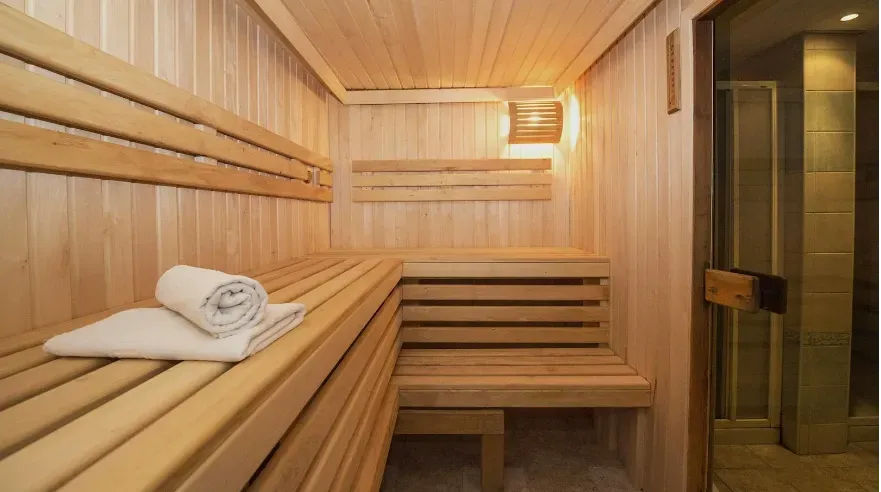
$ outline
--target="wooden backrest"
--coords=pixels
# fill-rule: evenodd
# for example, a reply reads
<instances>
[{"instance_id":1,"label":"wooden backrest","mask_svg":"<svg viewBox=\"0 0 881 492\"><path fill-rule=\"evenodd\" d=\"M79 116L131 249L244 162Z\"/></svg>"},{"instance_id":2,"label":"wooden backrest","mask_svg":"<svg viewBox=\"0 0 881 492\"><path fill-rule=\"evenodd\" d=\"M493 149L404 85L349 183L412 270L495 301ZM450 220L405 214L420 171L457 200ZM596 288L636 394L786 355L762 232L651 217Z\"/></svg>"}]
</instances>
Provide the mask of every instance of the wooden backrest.
<instances>
[{"instance_id":1,"label":"wooden backrest","mask_svg":"<svg viewBox=\"0 0 881 492\"><path fill-rule=\"evenodd\" d=\"M491 262L419 261L405 261L402 283L404 304L402 336L405 343L442 345L482 344L519 345L526 344L549 345L606 345L609 341L609 260L598 258L587 261L495 261Z\"/></svg>"},{"instance_id":2,"label":"wooden backrest","mask_svg":"<svg viewBox=\"0 0 881 492\"><path fill-rule=\"evenodd\" d=\"M0 109L17 114L168 150L161 154L86 137L0 119L0 164L19 168L268 196L328 202L332 200L328 171L333 170L329 159L234 114L5 5L0 5L0 52L81 82L75 85L7 64L0 64ZM124 101L102 97L95 88L150 106L146 110ZM173 154L180 153L195 157L196 162ZM158 114L151 108L176 116L172 118ZM213 165L226 162L230 167Z\"/></svg>"}]
</instances>

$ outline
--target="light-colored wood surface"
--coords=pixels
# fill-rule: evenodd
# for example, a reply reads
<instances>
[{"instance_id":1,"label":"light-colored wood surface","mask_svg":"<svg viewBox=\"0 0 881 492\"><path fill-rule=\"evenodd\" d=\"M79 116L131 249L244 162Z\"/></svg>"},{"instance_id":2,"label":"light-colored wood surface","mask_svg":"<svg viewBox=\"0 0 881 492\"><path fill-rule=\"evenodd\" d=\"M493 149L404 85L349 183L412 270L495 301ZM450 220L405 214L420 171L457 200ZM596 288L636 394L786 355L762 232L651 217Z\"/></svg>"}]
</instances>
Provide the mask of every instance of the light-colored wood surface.
<instances>
[{"instance_id":1,"label":"light-colored wood surface","mask_svg":"<svg viewBox=\"0 0 881 492\"><path fill-rule=\"evenodd\" d=\"M306 35L282 0L247 0L247 4L257 12L269 26L274 27L278 33L289 45L328 90L342 102L346 102L348 98L346 90L331 68Z\"/></svg>"},{"instance_id":2,"label":"light-colored wood surface","mask_svg":"<svg viewBox=\"0 0 881 492\"><path fill-rule=\"evenodd\" d=\"M500 263L537 261L544 262L585 262L608 263L608 258L591 254L581 249L566 247L537 247L472 248L435 248L404 248L330 249L311 254L310 257L345 258L367 258L371 257L400 259L406 263L413 262L450 262L454 263L469 262L502 262Z\"/></svg>"},{"instance_id":3,"label":"light-colored wood surface","mask_svg":"<svg viewBox=\"0 0 881 492\"><path fill-rule=\"evenodd\" d=\"M461 247L567 246L569 230L569 175L561 145L545 144L511 145L507 143L507 106L502 103L477 103L366 105L345 106L330 100L329 107L332 128L340 129L332 137L330 157L335 161L334 202L331 207L333 248ZM362 172L413 172L435 170L460 173L468 169L482 170L488 174L512 174L531 173L532 165L552 176L551 200L490 200L395 202L355 202L352 195L353 165ZM528 164L530 171L501 171L522 164ZM404 190L425 193L414 188L402 187L391 190L397 193Z\"/></svg>"},{"instance_id":4,"label":"light-colored wood surface","mask_svg":"<svg viewBox=\"0 0 881 492\"><path fill-rule=\"evenodd\" d=\"M540 284L508 285L471 284L455 285L416 284L403 284L403 290L404 300L529 300L533 301L542 300L603 300L608 299L608 287L601 285L544 285Z\"/></svg>"},{"instance_id":5,"label":"light-colored wood surface","mask_svg":"<svg viewBox=\"0 0 881 492\"><path fill-rule=\"evenodd\" d=\"M251 490L276 490L281 487L295 488L301 484L327 435L346 402L349 395L359 382L365 384L360 379L372 359L371 354L386 347L390 347L396 336L396 328L391 324L401 299L392 295L383 305L330 377L294 425L287 433L252 485Z\"/></svg>"},{"instance_id":6,"label":"light-colored wood surface","mask_svg":"<svg viewBox=\"0 0 881 492\"><path fill-rule=\"evenodd\" d=\"M347 89L393 89L527 86L553 84L598 33L603 25L617 9L632 11L632 1L593 2L585 0L557 0L536 3L523 0L506 0L494 3L465 1L439 5L430 3L389 0L368 3L362 0L347 0L337 7L317 0L284 0L304 31ZM615 21L613 29L623 32L635 16L623 23ZM597 56L616 39L617 35L605 34L605 44ZM577 71L567 85L590 65L586 64Z\"/></svg>"},{"instance_id":7,"label":"light-colored wood surface","mask_svg":"<svg viewBox=\"0 0 881 492\"><path fill-rule=\"evenodd\" d=\"M417 172L440 171L502 171L525 170L552 170L552 160L547 158L487 158L485 159L395 159L373 160L360 160L352 161L352 172L358 173L369 172ZM353 176L353 185L358 186L358 180Z\"/></svg>"},{"instance_id":8,"label":"light-colored wood surface","mask_svg":"<svg viewBox=\"0 0 881 492\"><path fill-rule=\"evenodd\" d=\"M379 492L385 469L385 465L392 439L398 413L398 388L391 384L387 390L375 425L370 436L354 481L353 490L368 492Z\"/></svg>"},{"instance_id":9,"label":"light-colored wood surface","mask_svg":"<svg viewBox=\"0 0 881 492\"><path fill-rule=\"evenodd\" d=\"M21 123L0 121L0 164L33 171L53 172L149 183L276 197L328 202L332 199L332 192L326 188L316 187L297 180L281 180L229 168L189 161L184 159L55 131L42 129Z\"/></svg>"},{"instance_id":10,"label":"light-colored wood surface","mask_svg":"<svg viewBox=\"0 0 881 492\"><path fill-rule=\"evenodd\" d=\"M599 262L579 262L575 263L561 262L496 262L478 263L430 262L408 261L404 267L404 276L408 278L534 278L570 278L607 277L609 273L609 263Z\"/></svg>"},{"instance_id":11,"label":"light-colored wood surface","mask_svg":"<svg viewBox=\"0 0 881 492\"><path fill-rule=\"evenodd\" d=\"M449 186L493 186L516 185L550 185L552 181L552 176L548 174L531 173L515 174L469 174L460 173L456 174L365 174L352 176L352 187L404 187Z\"/></svg>"},{"instance_id":12,"label":"light-colored wood surface","mask_svg":"<svg viewBox=\"0 0 881 492\"><path fill-rule=\"evenodd\" d=\"M472 88L426 89L362 90L349 90L346 95L346 103L362 105L391 104L461 103L500 102L526 100L547 99L555 97L553 86L524 86L522 87L494 87Z\"/></svg>"},{"instance_id":13,"label":"light-colored wood surface","mask_svg":"<svg viewBox=\"0 0 881 492\"><path fill-rule=\"evenodd\" d=\"M109 359L82 358L68 359L63 359L54 360L0 380L0 410L4 409L42 392L110 363Z\"/></svg>"},{"instance_id":14,"label":"light-colored wood surface","mask_svg":"<svg viewBox=\"0 0 881 492\"><path fill-rule=\"evenodd\" d=\"M0 51L45 68L197 123L204 124L231 136L325 169L332 170L332 163L319 153L284 137L265 127L265 114L263 125L243 119L210 100L214 91L210 78L205 79L205 94L193 93L172 83L138 69L137 63L129 64L94 46L71 36L9 6L0 4ZM210 18L210 3L188 12L205 15L196 19L195 29L225 28L222 18ZM159 12L158 22L177 19L179 12ZM196 39L204 43L204 55L210 56L209 45L212 35L206 32L204 37ZM99 19L93 18L94 25L77 26L86 29L98 27ZM171 55L160 51L148 54L157 58ZM222 9L226 6L219 0L214 0L215 7ZM189 61L199 67L200 57ZM272 55L264 51L276 63L274 45ZM263 42L268 42L267 33L262 33ZM210 60L206 58L206 68L211 68ZM210 25L219 20L219 26Z\"/></svg>"},{"instance_id":15,"label":"light-colored wood surface","mask_svg":"<svg viewBox=\"0 0 881 492\"><path fill-rule=\"evenodd\" d=\"M119 138L199 156L205 156L251 169L306 181L309 179L309 168L298 161L261 151L242 143L220 137L154 113L135 108L124 102L103 97L99 94L53 80L47 77L4 64L0 66L0 108L18 114L42 119Z\"/></svg>"},{"instance_id":16,"label":"light-colored wood surface","mask_svg":"<svg viewBox=\"0 0 881 492\"><path fill-rule=\"evenodd\" d=\"M548 201L552 199L552 191L550 186L534 186L532 187L492 187L481 189L466 187L459 187L436 189L419 189L409 190L387 189L362 189L352 188L352 202L441 202L454 201L458 202L497 201L535 201L544 200Z\"/></svg>"},{"instance_id":17,"label":"light-colored wood surface","mask_svg":"<svg viewBox=\"0 0 881 492\"><path fill-rule=\"evenodd\" d=\"M402 329L402 338L405 343L540 343L567 344L608 343L609 334L607 328L565 327L523 326L512 327L482 326L453 327L439 326L425 327L409 326Z\"/></svg>"},{"instance_id":18,"label":"light-colored wood surface","mask_svg":"<svg viewBox=\"0 0 881 492\"><path fill-rule=\"evenodd\" d=\"M405 435L417 435L421 434L438 435L450 434L457 435L504 434L504 412L500 409L456 410L440 410L402 409L398 412L397 423L393 433Z\"/></svg>"},{"instance_id":19,"label":"light-colored wood surface","mask_svg":"<svg viewBox=\"0 0 881 492\"><path fill-rule=\"evenodd\" d=\"M706 269L704 277L704 298L709 302L736 309L756 313L759 309L759 279L755 276L711 269Z\"/></svg>"},{"instance_id":20,"label":"light-colored wood surface","mask_svg":"<svg viewBox=\"0 0 881 492\"><path fill-rule=\"evenodd\" d=\"M272 198L222 191L200 190L24 171L3 166L0 172L3 243L0 273L19 287L0 300L0 308L6 315L0 327L0 337L31 332L40 340L40 328L150 298L160 273L178 263L239 272L263 266L330 247L329 205L285 198ZM187 102L187 111L199 111L203 103L195 104L195 96L248 122L248 128L264 128L248 135L272 134L264 143L293 142L318 154L329 155L327 93L297 59L255 18L233 0L213 0L196 3L114 1L101 8L93 1L64 4L45 0L5 2L0 37L37 57L50 56L57 71L86 71L119 87L127 87L158 101L172 92L181 96L165 103ZM131 106L147 113L144 107L4 55L0 62ZM70 128L71 136L90 138L134 149L155 150L150 146ZM0 111L0 118L52 130L66 131L59 125ZM165 88L154 92L146 85L134 85L158 77ZM24 22L11 9L20 9L41 23ZM193 155L154 150L189 160ZM212 113L193 117L219 129L207 119ZM247 179L267 179L250 171ZM118 71L102 69L108 66L123 67ZM61 32L45 29L44 22Z\"/></svg>"},{"instance_id":21,"label":"light-colored wood surface","mask_svg":"<svg viewBox=\"0 0 881 492\"><path fill-rule=\"evenodd\" d=\"M464 322L555 322L608 321L608 308L597 306L586 307L582 306L411 306L404 306L404 321L414 321L418 322L433 321Z\"/></svg>"}]
</instances>

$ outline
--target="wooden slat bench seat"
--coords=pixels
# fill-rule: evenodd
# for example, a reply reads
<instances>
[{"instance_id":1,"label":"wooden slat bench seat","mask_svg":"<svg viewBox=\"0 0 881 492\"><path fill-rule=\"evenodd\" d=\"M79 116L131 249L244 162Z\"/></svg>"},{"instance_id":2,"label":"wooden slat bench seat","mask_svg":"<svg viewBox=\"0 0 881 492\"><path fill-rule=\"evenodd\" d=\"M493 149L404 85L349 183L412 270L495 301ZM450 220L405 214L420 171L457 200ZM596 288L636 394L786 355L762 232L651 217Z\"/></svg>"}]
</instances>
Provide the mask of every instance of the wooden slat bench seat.
<instances>
[{"instance_id":1,"label":"wooden slat bench seat","mask_svg":"<svg viewBox=\"0 0 881 492\"><path fill-rule=\"evenodd\" d=\"M328 438L317 442L317 461L322 467L304 477L337 490L348 490L352 483L378 483L387 449L370 441L374 435L383 438L393 425L399 392L389 384L399 345L401 262L387 259L300 259L249 272L270 290L270 302L302 302L309 311L303 323L263 351L237 364L199 361L170 362L166 361L38 357L43 340L118 312L117 308L0 341L5 355L0 361L0 447L0 480L11 490L242 490L266 460L268 470L279 455L266 459L281 440L279 451L321 402L319 414ZM156 305L152 299L136 305Z\"/></svg>"}]
</instances>

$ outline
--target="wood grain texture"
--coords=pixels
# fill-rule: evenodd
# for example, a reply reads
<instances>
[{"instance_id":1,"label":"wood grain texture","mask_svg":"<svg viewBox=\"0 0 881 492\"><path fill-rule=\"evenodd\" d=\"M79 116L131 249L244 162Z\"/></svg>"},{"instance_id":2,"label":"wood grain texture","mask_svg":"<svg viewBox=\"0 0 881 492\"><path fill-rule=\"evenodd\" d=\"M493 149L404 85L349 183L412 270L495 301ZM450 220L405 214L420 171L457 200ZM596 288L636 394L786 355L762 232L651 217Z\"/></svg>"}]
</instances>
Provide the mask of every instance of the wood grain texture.
<instances>
[{"instance_id":1,"label":"wood grain texture","mask_svg":"<svg viewBox=\"0 0 881 492\"><path fill-rule=\"evenodd\" d=\"M330 240L329 205L286 198L268 198L264 208L251 195L227 191L207 191L23 171L4 167L0 171L0 202L5 212L0 220L3 242L0 272L20 287L0 300L5 316L1 335L12 335L152 297L156 279L165 268L178 263L242 271L327 248ZM253 141L269 134L273 145L282 141L327 156L329 148L327 93L296 57L249 10L231 0L186 1L182 2L118 0L67 4L46 0L3 4L4 38L10 43L36 42L19 47L35 58L47 55L45 47L61 42L76 49L76 56L66 57L64 49L49 52L58 71L97 70L105 60L122 70L93 72L94 80L120 75L109 82L122 86L156 77L164 89L149 97L176 94L174 101L193 102L196 95L228 117L244 117ZM241 171L210 150L194 148L196 129L180 133L195 136L193 141L170 152L124 139L126 135L106 136L2 112L0 119L71 133L61 138L88 138L128 150L151 151L156 159L181 158L191 165L194 158L211 153L223 163L201 162L205 166L216 166L218 172ZM167 127L187 127L209 115L194 115L190 123L9 57L2 57L0 63L45 78L47 84L65 83L58 94L75 90L126 107L121 114L143 113L146 120L168 119ZM199 139L256 158L277 162L282 158L224 136L202 135ZM12 9L17 9L60 30L35 40L18 35L35 26ZM271 179L250 169L244 181ZM83 57L103 62L78 68L75 62ZM117 119L121 131L140 131ZM273 179L272 187L284 188L287 181ZM145 73L133 74L131 66L121 62L130 62ZM86 118L87 114L68 114L65 118ZM186 108L197 112L201 103ZM36 24L39 33L45 26Z\"/></svg>"},{"instance_id":2,"label":"wood grain texture","mask_svg":"<svg viewBox=\"0 0 881 492\"><path fill-rule=\"evenodd\" d=\"M550 186L536 186L534 187L491 187L480 189L472 187L460 187L433 189L423 188L410 190L388 189L364 189L352 188L352 202L444 202L448 201L465 202L488 201L510 201L541 200L548 201L553 198Z\"/></svg>"},{"instance_id":3,"label":"wood grain texture","mask_svg":"<svg viewBox=\"0 0 881 492\"><path fill-rule=\"evenodd\" d=\"M569 231L568 171L561 152L552 144L507 145L507 105L500 103L402 104L368 106L362 105L343 106L331 101L328 110L340 132L332 135L331 156L336 164L332 216L332 245L339 248L483 247L567 246ZM358 193L424 194L428 190L407 186L396 187L392 190L363 190L351 188L357 181L353 169L359 172L415 173L421 171L474 172L511 179L531 171L543 171L550 176L549 190L550 200L488 200L393 202L356 202ZM470 193L491 194L497 186L476 186ZM462 190L435 188L430 194L448 194ZM365 180L376 180L380 174L362 175ZM448 196L422 196L423 200Z\"/></svg>"}]
</instances>

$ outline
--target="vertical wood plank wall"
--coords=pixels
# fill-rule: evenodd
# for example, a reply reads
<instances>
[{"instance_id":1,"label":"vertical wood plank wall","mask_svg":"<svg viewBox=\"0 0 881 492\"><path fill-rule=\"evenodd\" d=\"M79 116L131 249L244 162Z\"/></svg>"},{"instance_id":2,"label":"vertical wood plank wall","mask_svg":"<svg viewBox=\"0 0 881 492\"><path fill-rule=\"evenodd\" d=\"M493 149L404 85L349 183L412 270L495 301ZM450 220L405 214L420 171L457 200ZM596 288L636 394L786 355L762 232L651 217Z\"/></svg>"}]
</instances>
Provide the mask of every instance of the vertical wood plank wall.
<instances>
[{"instance_id":1,"label":"vertical wood plank wall","mask_svg":"<svg viewBox=\"0 0 881 492\"><path fill-rule=\"evenodd\" d=\"M693 170L682 165L683 144L690 153L691 138L682 138L682 112L666 115L665 35L680 25L680 13L690 2L683 0L661 0L563 95L567 113L576 105L581 116L578 140L568 157L571 186L571 245L611 257L612 348L653 384L654 398L652 408L601 413L603 426L610 427L608 441L619 449L635 485L648 491L685 490L691 291ZM574 124L569 113L566 124Z\"/></svg>"},{"instance_id":2,"label":"vertical wood plank wall","mask_svg":"<svg viewBox=\"0 0 881 492\"><path fill-rule=\"evenodd\" d=\"M168 267L181 263L238 272L329 247L329 204L249 195L0 169L0 274L9 287L0 300L0 336L6 336L151 297L158 277ZM232 0L1 0L15 8L324 155L328 155L327 101L329 97L313 76L248 10ZM126 144L118 139L69 129L65 131ZM57 125L29 119L30 124L65 130ZM30 66L29 69L63 81L60 76ZM0 63L22 64L0 54ZM19 116L0 113L0 117L23 121Z\"/></svg>"},{"instance_id":3,"label":"vertical wood plank wall","mask_svg":"<svg viewBox=\"0 0 881 492\"><path fill-rule=\"evenodd\" d=\"M507 105L503 103L458 103L343 106L332 99L329 103L331 135L330 156L334 163L334 198L331 215L333 248L565 246L569 245L568 176L564 158L565 141L558 145L546 144L508 145L507 140ZM553 201L491 201L380 203L351 202L351 161L363 159L416 159L509 158L545 157L553 159Z\"/></svg>"}]
</instances>

